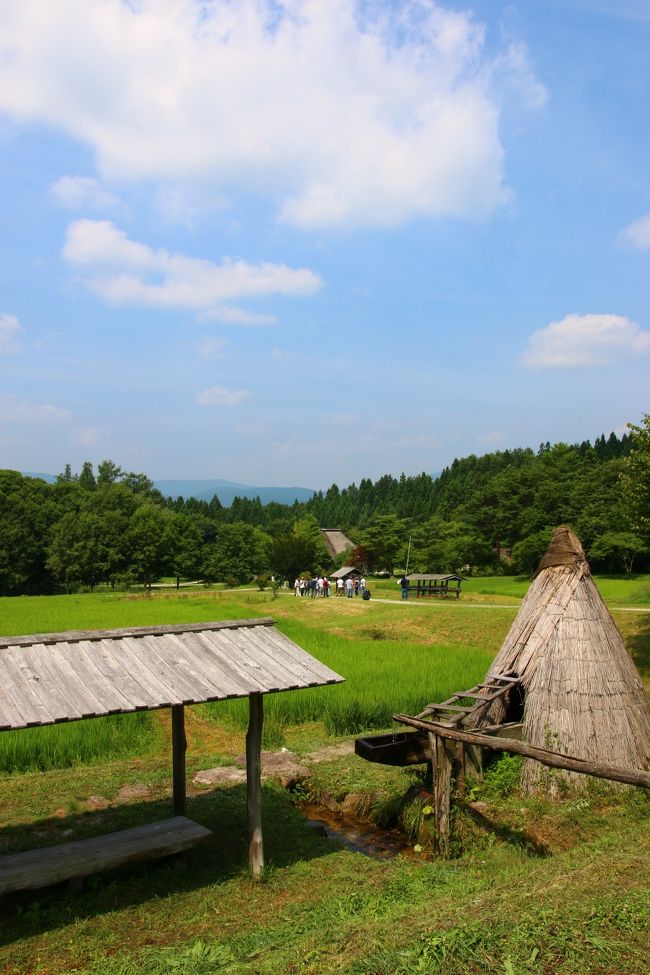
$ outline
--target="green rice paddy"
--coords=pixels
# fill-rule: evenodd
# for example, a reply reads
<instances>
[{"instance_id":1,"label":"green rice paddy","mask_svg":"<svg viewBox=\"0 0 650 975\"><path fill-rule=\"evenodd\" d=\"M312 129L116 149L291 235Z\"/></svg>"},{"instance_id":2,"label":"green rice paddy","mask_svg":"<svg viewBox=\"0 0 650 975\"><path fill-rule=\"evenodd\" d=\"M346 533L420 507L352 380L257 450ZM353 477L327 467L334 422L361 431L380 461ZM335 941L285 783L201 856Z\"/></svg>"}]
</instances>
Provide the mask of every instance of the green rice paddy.
<instances>
[{"instance_id":1,"label":"green rice paddy","mask_svg":"<svg viewBox=\"0 0 650 975\"><path fill-rule=\"evenodd\" d=\"M394 712L419 713L429 700L443 700L455 691L465 689L482 678L493 656L483 648L451 645L427 644L386 639L351 639L318 630L298 622L286 620L279 625L283 632L314 656L347 680L343 684L266 696L266 717L275 727L321 721L331 735L355 734L370 729L390 727ZM226 714L240 727L244 727L248 719L248 701L233 701L215 706L214 715L218 721Z\"/></svg>"},{"instance_id":2,"label":"green rice paddy","mask_svg":"<svg viewBox=\"0 0 650 975\"><path fill-rule=\"evenodd\" d=\"M519 600L527 591L529 580L510 576L467 580L461 600L432 604L423 600L406 611L374 601L362 604L360 600L297 600L286 595L274 601L269 592L223 591L157 593L152 596L110 593L0 599L0 631L5 635L240 618L274 615L281 630L345 679L345 684L266 696L266 744L282 744L286 727L318 722L328 735L343 735L390 727L394 712L418 713L428 701L441 700L481 679L511 622ZM0 734L0 772L60 768L141 754L153 747L159 722L153 713L116 716ZM596 581L609 605L650 605L650 575L629 578L601 577ZM246 726L248 711L246 700L204 706L203 713L216 723L223 722L238 729ZM512 602L512 608L482 613L479 605L469 614L461 610L475 599ZM382 580L372 587L377 597L393 594L394 580Z\"/></svg>"}]
</instances>

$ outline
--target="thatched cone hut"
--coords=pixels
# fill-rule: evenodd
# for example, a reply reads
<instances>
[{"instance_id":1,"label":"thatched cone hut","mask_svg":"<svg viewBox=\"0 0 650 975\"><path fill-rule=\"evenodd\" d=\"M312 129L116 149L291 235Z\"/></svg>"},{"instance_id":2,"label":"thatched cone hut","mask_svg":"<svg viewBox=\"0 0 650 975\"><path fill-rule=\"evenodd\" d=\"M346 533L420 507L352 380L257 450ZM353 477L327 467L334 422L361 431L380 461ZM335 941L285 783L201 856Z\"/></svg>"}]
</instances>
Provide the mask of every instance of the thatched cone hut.
<instances>
[{"instance_id":1,"label":"thatched cone hut","mask_svg":"<svg viewBox=\"0 0 650 975\"><path fill-rule=\"evenodd\" d=\"M477 727L512 720L522 720L524 739L532 745L607 764L646 770L650 768L650 706L636 668L591 576L586 557L578 538L567 526L559 526L555 532L510 631L487 676L517 674L522 684L503 698L496 700L477 722ZM558 785L558 777L575 786L586 785L586 777L575 773L550 771L537 762L525 761L521 785L529 792L547 784Z\"/></svg>"}]
</instances>

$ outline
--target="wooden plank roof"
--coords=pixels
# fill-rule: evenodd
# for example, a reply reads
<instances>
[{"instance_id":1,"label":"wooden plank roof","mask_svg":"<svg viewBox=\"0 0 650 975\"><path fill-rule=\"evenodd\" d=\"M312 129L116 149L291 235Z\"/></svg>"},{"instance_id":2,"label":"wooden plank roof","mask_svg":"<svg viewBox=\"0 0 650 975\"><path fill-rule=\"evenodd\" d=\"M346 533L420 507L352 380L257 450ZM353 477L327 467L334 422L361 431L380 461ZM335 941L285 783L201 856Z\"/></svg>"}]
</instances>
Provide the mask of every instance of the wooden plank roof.
<instances>
[{"instance_id":1,"label":"wooden plank roof","mask_svg":"<svg viewBox=\"0 0 650 975\"><path fill-rule=\"evenodd\" d=\"M455 580L464 581L463 577L456 574L411 574L406 577L410 581L431 581L438 582Z\"/></svg>"},{"instance_id":2,"label":"wooden plank roof","mask_svg":"<svg viewBox=\"0 0 650 975\"><path fill-rule=\"evenodd\" d=\"M0 731L106 715L197 703L339 683L344 680L276 629L272 618L159 626L0 637Z\"/></svg>"},{"instance_id":3,"label":"wooden plank roof","mask_svg":"<svg viewBox=\"0 0 650 975\"><path fill-rule=\"evenodd\" d=\"M331 579L345 578L347 575L354 574L361 576L362 572L354 566L344 566L339 569L331 573L329 577Z\"/></svg>"}]
</instances>

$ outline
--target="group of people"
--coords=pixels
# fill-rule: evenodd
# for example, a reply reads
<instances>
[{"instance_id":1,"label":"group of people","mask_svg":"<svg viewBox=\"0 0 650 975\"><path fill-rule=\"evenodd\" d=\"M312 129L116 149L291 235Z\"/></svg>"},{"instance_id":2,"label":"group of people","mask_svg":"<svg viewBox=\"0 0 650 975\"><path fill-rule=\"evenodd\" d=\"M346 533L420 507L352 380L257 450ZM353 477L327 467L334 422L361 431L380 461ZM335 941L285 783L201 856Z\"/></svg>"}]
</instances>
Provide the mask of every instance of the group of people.
<instances>
[{"instance_id":1,"label":"group of people","mask_svg":"<svg viewBox=\"0 0 650 975\"><path fill-rule=\"evenodd\" d=\"M366 581L364 577L350 576L344 579L340 578L332 582L325 576L320 577L306 578L296 578L294 584L294 596L299 597L308 596L312 598L323 597L329 597L333 589L336 596L346 596L351 599L358 595L365 599L369 598L370 593L366 586Z\"/></svg>"}]
</instances>

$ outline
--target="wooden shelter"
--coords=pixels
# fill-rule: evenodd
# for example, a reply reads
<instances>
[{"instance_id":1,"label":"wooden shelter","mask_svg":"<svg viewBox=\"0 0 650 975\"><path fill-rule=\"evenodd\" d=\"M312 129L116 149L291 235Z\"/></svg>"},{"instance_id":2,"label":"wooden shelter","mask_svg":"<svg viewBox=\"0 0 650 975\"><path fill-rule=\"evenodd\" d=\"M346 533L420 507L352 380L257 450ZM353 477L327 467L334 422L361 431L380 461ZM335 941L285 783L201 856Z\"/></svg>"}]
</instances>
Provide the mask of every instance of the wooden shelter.
<instances>
[{"instance_id":1,"label":"wooden shelter","mask_svg":"<svg viewBox=\"0 0 650 975\"><path fill-rule=\"evenodd\" d=\"M359 569L353 566L344 566L328 575L330 580L346 579L349 577L354 577L361 578L362 574Z\"/></svg>"},{"instance_id":2,"label":"wooden shelter","mask_svg":"<svg viewBox=\"0 0 650 975\"><path fill-rule=\"evenodd\" d=\"M556 528L531 586L486 679L505 674L518 677L518 686L482 710L472 725L478 732L514 719L523 723L523 739L532 745L624 768L646 770L650 768L650 706L638 673L621 636L593 580L586 557L578 538L566 525ZM539 786L544 770L537 762L527 761L523 769L522 785L532 791ZM585 781L574 772L558 773L575 786Z\"/></svg>"},{"instance_id":3,"label":"wooden shelter","mask_svg":"<svg viewBox=\"0 0 650 975\"><path fill-rule=\"evenodd\" d=\"M409 597L412 595L416 597L459 598L463 577L455 574L411 574L407 576Z\"/></svg>"},{"instance_id":4,"label":"wooden shelter","mask_svg":"<svg viewBox=\"0 0 650 975\"><path fill-rule=\"evenodd\" d=\"M159 856L189 847L210 832L184 817L186 803L184 706L248 696L250 712L246 745L250 864L255 877L264 868L261 823L261 741L264 694L338 683L344 679L315 659L275 628L273 618L256 619L93 631L81 631L0 638L0 730L27 728L114 714L171 707L174 819L114 835L38 851L0 858L0 894L77 877L137 859Z\"/></svg>"}]
</instances>

